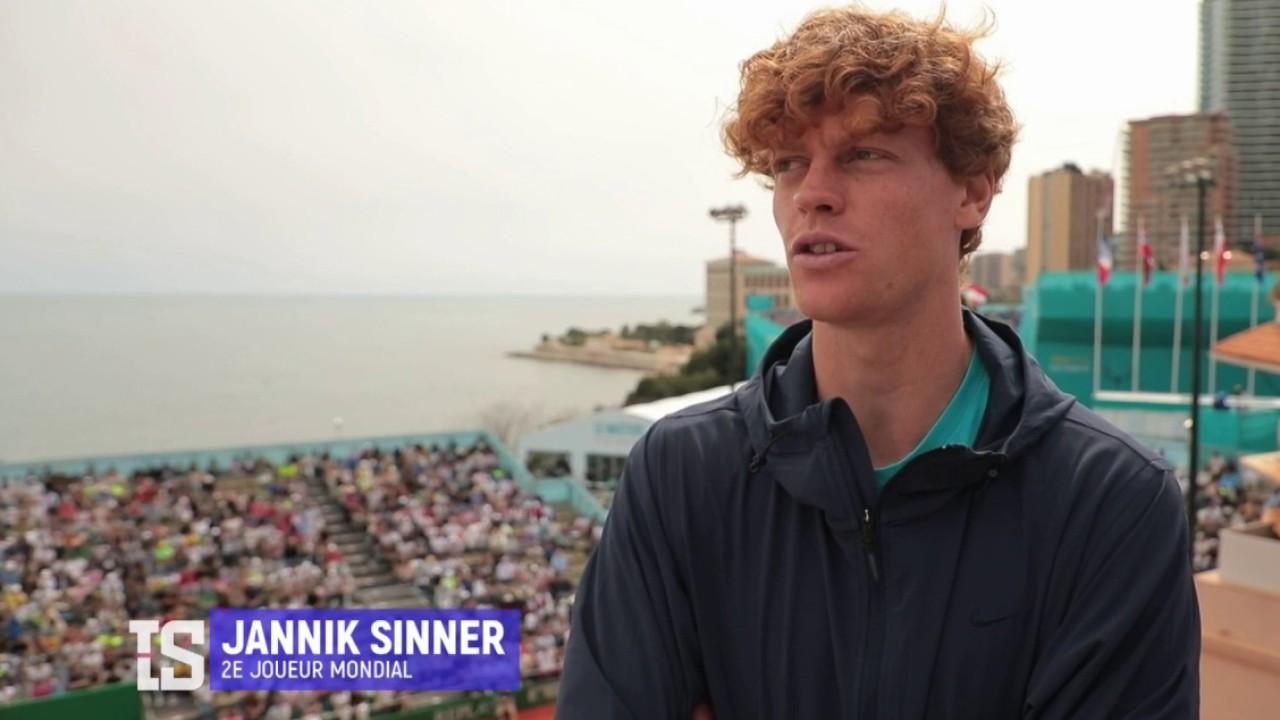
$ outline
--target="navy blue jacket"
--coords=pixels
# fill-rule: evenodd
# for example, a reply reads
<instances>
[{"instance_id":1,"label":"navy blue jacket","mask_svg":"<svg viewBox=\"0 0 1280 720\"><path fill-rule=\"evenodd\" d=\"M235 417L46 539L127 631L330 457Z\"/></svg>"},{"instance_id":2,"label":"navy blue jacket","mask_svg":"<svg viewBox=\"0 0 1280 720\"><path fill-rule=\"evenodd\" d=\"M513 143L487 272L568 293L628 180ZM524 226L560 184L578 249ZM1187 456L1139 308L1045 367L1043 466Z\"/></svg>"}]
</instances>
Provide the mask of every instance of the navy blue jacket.
<instances>
[{"instance_id":1,"label":"navy blue jacket","mask_svg":"<svg viewBox=\"0 0 1280 720\"><path fill-rule=\"evenodd\" d=\"M657 421L633 448L599 544L586 567L576 599L557 712L558 720L623 718L687 720L698 701L710 702L717 720L748 718L934 719L1193 718L1198 716L1199 617L1188 557L1188 529L1178 483L1164 461L1055 387L1008 326L964 311L964 323L991 377L989 401L975 447L945 446L913 458L879 493L858 422L843 399L817 401L808 321L788 328L770 349L757 375L732 394Z\"/></svg>"}]
</instances>

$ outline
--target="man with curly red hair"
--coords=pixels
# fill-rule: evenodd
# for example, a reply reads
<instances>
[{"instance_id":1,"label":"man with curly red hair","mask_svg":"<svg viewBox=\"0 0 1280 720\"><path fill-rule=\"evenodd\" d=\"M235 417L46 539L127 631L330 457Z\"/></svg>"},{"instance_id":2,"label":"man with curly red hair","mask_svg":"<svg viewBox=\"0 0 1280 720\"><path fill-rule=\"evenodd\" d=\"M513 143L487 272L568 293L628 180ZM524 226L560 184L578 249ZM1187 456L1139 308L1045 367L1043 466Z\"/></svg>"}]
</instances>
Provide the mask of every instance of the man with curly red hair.
<instances>
[{"instance_id":1,"label":"man with curly red hair","mask_svg":"<svg viewBox=\"0 0 1280 720\"><path fill-rule=\"evenodd\" d=\"M998 69L973 49L983 32L852 7L811 14L790 36L745 61L737 107L723 128L724 144L746 173L766 178L799 309L809 318L781 334L750 381L725 398L690 408L656 422L633 449L601 539L580 582L560 694L558 718L746 718L1191 718L1198 713L1199 620L1188 555L1188 530L1174 473L1160 458L1053 386L1010 328L960 307L961 262L980 244L982 223L1007 169L1018 129L997 80Z\"/></svg>"}]
</instances>

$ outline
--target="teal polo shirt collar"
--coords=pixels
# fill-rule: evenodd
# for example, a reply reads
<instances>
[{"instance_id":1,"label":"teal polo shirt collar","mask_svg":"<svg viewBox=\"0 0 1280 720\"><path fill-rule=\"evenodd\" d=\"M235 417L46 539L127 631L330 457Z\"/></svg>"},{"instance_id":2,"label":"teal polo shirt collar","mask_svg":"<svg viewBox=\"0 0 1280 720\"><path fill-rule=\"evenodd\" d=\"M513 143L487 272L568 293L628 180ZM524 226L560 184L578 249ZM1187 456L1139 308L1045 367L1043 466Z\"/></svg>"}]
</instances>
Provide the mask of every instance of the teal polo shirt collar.
<instances>
[{"instance_id":1,"label":"teal polo shirt collar","mask_svg":"<svg viewBox=\"0 0 1280 720\"><path fill-rule=\"evenodd\" d=\"M878 487L883 488L895 474L913 458L930 450L949 444L956 444L972 447L976 441L986 408L990 389L990 376L975 347L971 352L970 361L961 382L951 398L930 429L911 451L901 458L886 466L873 468Z\"/></svg>"}]
</instances>

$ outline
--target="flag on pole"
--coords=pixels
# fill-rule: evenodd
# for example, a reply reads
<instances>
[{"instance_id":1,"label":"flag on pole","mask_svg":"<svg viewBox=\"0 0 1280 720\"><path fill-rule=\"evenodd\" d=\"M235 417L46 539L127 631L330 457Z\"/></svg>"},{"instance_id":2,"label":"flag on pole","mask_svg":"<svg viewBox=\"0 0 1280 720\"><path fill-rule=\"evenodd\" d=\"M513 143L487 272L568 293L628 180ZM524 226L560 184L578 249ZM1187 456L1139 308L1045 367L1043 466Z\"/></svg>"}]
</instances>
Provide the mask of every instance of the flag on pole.
<instances>
[{"instance_id":1,"label":"flag on pole","mask_svg":"<svg viewBox=\"0 0 1280 720\"><path fill-rule=\"evenodd\" d=\"M1218 286L1223 285L1228 255L1224 226L1221 217L1217 217L1215 227L1214 248L1215 270L1215 281Z\"/></svg>"},{"instance_id":2,"label":"flag on pole","mask_svg":"<svg viewBox=\"0 0 1280 720\"><path fill-rule=\"evenodd\" d=\"M964 285L961 290L964 303L971 309L975 309L988 301L990 297L990 292L984 287L976 283L971 282Z\"/></svg>"},{"instance_id":3,"label":"flag on pole","mask_svg":"<svg viewBox=\"0 0 1280 720\"><path fill-rule=\"evenodd\" d=\"M1110 277L1114 262L1114 258L1109 240L1106 236L1105 232L1100 229L1098 237L1097 258L1097 268L1098 282L1100 286L1105 286Z\"/></svg>"},{"instance_id":4,"label":"flag on pole","mask_svg":"<svg viewBox=\"0 0 1280 720\"><path fill-rule=\"evenodd\" d=\"M1181 222L1179 245L1179 263L1178 272L1181 283L1183 287L1189 286L1191 278L1189 272L1189 228L1187 218L1183 216Z\"/></svg>"},{"instance_id":5,"label":"flag on pole","mask_svg":"<svg viewBox=\"0 0 1280 720\"><path fill-rule=\"evenodd\" d=\"M1147 287L1150 283L1152 275L1155 268L1155 259L1152 246L1146 232L1144 220L1141 216L1138 222L1138 253L1140 266L1142 274L1142 287Z\"/></svg>"},{"instance_id":6,"label":"flag on pole","mask_svg":"<svg viewBox=\"0 0 1280 720\"><path fill-rule=\"evenodd\" d=\"M1213 281L1220 285L1226 277L1226 229L1222 228L1222 220L1220 216L1213 225Z\"/></svg>"},{"instance_id":7,"label":"flag on pole","mask_svg":"<svg viewBox=\"0 0 1280 720\"><path fill-rule=\"evenodd\" d=\"M1257 214L1255 217L1254 233L1252 247L1252 252L1254 260L1254 269L1255 279L1257 283L1262 283L1264 275L1264 257L1262 239L1262 224L1261 215Z\"/></svg>"}]
</instances>

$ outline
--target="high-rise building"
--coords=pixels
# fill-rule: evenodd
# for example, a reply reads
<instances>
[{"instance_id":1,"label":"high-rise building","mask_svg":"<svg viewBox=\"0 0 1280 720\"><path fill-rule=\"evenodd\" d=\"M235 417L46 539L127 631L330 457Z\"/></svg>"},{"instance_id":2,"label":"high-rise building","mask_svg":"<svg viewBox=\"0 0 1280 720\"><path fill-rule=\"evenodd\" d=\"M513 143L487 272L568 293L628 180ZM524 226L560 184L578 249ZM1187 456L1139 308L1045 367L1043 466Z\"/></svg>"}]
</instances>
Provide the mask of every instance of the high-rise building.
<instances>
[{"instance_id":1,"label":"high-rise building","mask_svg":"<svg viewBox=\"0 0 1280 720\"><path fill-rule=\"evenodd\" d=\"M1021 285L1026 276L1026 246L1016 249L1012 254L1012 270L1015 283Z\"/></svg>"},{"instance_id":2,"label":"high-rise building","mask_svg":"<svg viewBox=\"0 0 1280 720\"><path fill-rule=\"evenodd\" d=\"M1113 181L1109 174L1097 170L1086 174L1076 164L1068 163L1059 168L1034 176L1029 180L1027 241L1024 281L1026 285L1033 285L1040 272L1088 269L1096 263L1097 236L1100 220L1106 233L1111 233L1113 198Z\"/></svg>"},{"instance_id":3,"label":"high-rise building","mask_svg":"<svg viewBox=\"0 0 1280 720\"><path fill-rule=\"evenodd\" d=\"M1021 277L1016 277L1014 273L1014 258L1012 254L999 252L987 252L974 254L969 261L969 268L970 276L974 282L990 290L1001 290L1021 283Z\"/></svg>"},{"instance_id":4,"label":"high-rise building","mask_svg":"<svg viewBox=\"0 0 1280 720\"><path fill-rule=\"evenodd\" d=\"M1236 161L1236 175L1231 204L1231 214L1226 220L1228 240L1232 245L1247 245L1253 234L1255 213L1262 216L1264 234L1273 240L1280 238L1280 0L1202 0L1200 14L1200 59L1198 89L1201 112L1223 112L1230 122Z\"/></svg>"},{"instance_id":5,"label":"high-rise building","mask_svg":"<svg viewBox=\"0 0 1280 720\"><path fill-rule=\"evenodd\" d=\"M1116 268L1127 271L1136 267L1136 237L1139 220L1144 222L1148 237L1152 244L1158 268L1173 269L1178 266L1181 220L1186 217L1191 234L1190 242L1194 247L1198 202L1196 189L1175 184L1169 168L1184 161L1204 157L1212 158L1215 182L1206 199L1205 228L1206 245L1212 241L1215 217L1230 218L1235 169L1230 127L1225 115L1219 113L1172 115L1131 121L1127 130L1124 200L1126 209L1121 236L1115 244Z\"/></svg>"}]
</instances>

